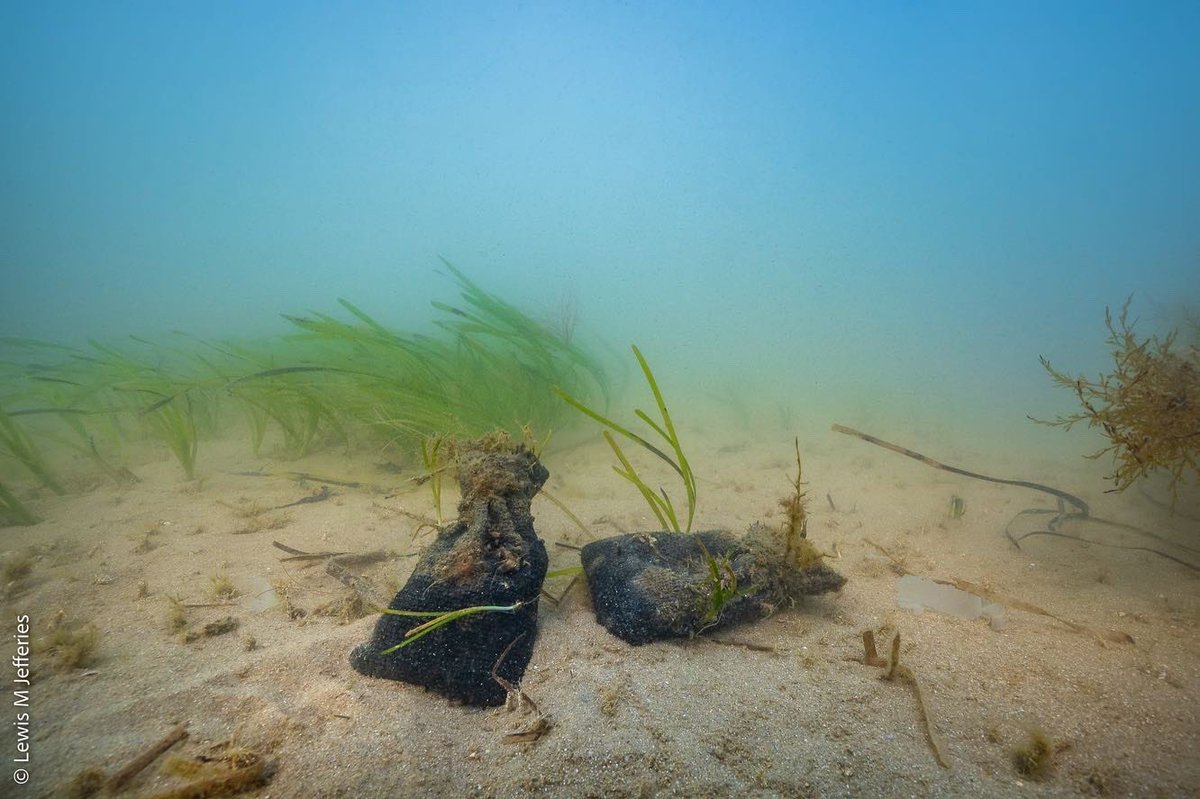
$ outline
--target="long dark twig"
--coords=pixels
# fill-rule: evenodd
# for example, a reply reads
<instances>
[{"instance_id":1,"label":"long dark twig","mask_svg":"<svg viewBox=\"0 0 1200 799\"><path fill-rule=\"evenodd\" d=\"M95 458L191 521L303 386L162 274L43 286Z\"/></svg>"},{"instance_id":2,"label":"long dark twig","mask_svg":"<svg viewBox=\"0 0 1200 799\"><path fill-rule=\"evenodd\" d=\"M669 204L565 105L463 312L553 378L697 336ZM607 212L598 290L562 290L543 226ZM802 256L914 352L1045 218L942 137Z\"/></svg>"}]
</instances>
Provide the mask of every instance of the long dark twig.
<instances>
[{"instance_id":1,"label":"long dark twig","mask_svg":"<svg viewBox=\"0 0 1200 799\"><path fill-rule=\"evenodd\" d=\"M1089 505L1081 499L1064 491L1038 483L1027 481L992 477L942 463L917 452L883 440L876 437L839 424L832 425L833 431L853 436L902 455L915 459L931 467L972 478L990 482L1027 488L1047 493L1071 504L1085 517L1090 515Z\"/></svg>"},{"instance_id":2,"label":"long dark twig","mask_svg":"<svg viewBox=\"0 0 1200 799\"><path fill-rule=\"evenodd\" d=\"M977 473L939 462L920 453L839 424L833 424L832 429L836 432L847 434L942 470L979 480L1033 489L1057 497L1057 510L1026 509L1014 516L1005 529L1005 534L1015 548L1020 549L1020 541L1035 535L1044 535L1107 547L1151 553L1200 572L1199 566L1151 547L1110 543L1093 540L1058 531L1063 524L1070 521L1084 521L1116 528L1143 535L1190 552L1198 551L1186 546L1169 540L1151 531L1132 525L1092 516L1087 503L1071 494L1049 486L1028 481L997 478ZM1015 537L1011 530L1012 524L1023 515L1053 514L1054 518L1046 525L1048 529L1031 531ZM1068 512L1064 503L1069 503L1079 510L1075 512Z\"/></svg>"},{"instance_id":3,"label":"long dark twig","mask_svg":"<svg viewBox=\"0 0 1200 799\"><path fill-rule=\"evenodd\" d=\"M122 768L111 776L107 783L107 788L111 791L119 790L139 774L163 753L180 741L188 738L188 732L184 724L179 724L164 737L142 752Z\"/></svg>"}]
</instances>

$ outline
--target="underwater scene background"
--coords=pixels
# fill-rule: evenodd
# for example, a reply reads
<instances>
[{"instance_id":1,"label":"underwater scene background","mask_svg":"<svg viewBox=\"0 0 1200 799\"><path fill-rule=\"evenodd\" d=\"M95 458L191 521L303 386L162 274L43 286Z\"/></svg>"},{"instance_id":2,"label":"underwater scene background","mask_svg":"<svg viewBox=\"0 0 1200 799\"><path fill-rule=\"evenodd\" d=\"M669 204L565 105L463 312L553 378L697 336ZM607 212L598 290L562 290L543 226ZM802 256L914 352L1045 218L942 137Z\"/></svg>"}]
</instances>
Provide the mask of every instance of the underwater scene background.
<instances>
[{"instance_id":1,"label":"underwater scene background","mask_svg":"<svg viewBox=\"0 0 1200 799\"><path fill-rule=\"evenodd\" d=\"M1197 10L1190 4L1009 4L993 7L757 4L253 4L11 4L4 8L2 202L5 291L0 294L0 333L74 344L135 334L159 341L173 329L212 339L286 333L278 313L333 312L342 296L387 325L419 330L430 321L429 300L454 295L435 270L442 255L483 285L536 316L577 313L581 327L621 350L636 340L687 397L704 392L753 395L774 416L781 404L805 419L851 408L962 437L987 432L1024 447L1063 438L1028 424L1025 414L1054 415L1072 402L1047 382L1038 355L1091 375L1108 364L1102 310L1131 296L1146 334L1176 327L1197 296L1198 108Z\"/></svg>"},{"instance_id":2,"label":"underwater scene background","mask_svg":"<svg viewBox=\"0 0 1200 799\"><path fill-rule=\"evenodd\" d=\"M34 715L0 751L27 796L92 795L329 795L1024 795L1186 795L1199 789L1200 573L1200 419L1200 6L1194 3L320 3L7 2L0 13L0 573L5 618L27 618L0 656L32 651ZM536 700L536 725L500 711L465 710L407 685L354 673L347 657L474 490L451 479L471 440L499 428L531 447L550 473L522 535L547 544L550 594L519 653L531 671L507 699ZM752 595L727 554L683 550L713 584L685 641L628 646L598 627L576 549L608 536L778 526L782 504L789 551L834 572L810 597L756 595L751 624L716 636L723 605ZM910 581L927 576L968 604L945 614ZM120 768L165 734L164 749L127 773Z\"/></svg>"}]
</instances>

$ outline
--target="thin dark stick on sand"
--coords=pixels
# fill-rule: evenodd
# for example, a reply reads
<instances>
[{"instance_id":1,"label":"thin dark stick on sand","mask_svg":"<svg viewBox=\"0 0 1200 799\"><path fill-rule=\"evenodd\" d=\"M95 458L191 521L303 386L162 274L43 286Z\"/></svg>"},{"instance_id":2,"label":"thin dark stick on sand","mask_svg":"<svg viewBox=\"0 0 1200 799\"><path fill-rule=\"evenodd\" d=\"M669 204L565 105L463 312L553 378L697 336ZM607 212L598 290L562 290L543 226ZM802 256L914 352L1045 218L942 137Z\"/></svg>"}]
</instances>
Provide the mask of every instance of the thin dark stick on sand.
<instances>
[{"instance_id":1,"label":"thin dark stick on sand","mask_svg":"<svg viewBox=\"0 0 1200 799\"><path fill-rule=\"evenodd\" d=\"M188 737L185 725L180 724L169 733L135 758L113 775L108 781L106 786L109 791L115 791L121 788L139 774L162 754L180 741Z\"/></svg>"},{"instance_id":2,"label":"thin dark stick on sand","mask_svg":"<svg viewBox=\"0 0 1200 799\"><path fill-rule=\"evenodd\" d=\"M312 553L299 550L276 541L272 541L273 546L289 554L289 557L281 558L281 561L304 560L315 560L336 557L349 554L345 552L328 552Z\"/></svg>"},{"instance_id":3,"label":"thin dark stick on sand","mask_svg":"<svg viewBox=\"0 0 1200 799\"><path fill-rule=\"evenodd\" d=\"M1086 517L1090 515L1089 506L1081 499L1073 495L1055 488L1034 482L992 477L939 462L920 453L883 440L876 437L839 424L833 424L831 430L855 437L897 453L914 459L934 468L972 478L990 482L1027 488L1047 493L1078 508L1082 516Z\"/></svg>"}]
</instances>

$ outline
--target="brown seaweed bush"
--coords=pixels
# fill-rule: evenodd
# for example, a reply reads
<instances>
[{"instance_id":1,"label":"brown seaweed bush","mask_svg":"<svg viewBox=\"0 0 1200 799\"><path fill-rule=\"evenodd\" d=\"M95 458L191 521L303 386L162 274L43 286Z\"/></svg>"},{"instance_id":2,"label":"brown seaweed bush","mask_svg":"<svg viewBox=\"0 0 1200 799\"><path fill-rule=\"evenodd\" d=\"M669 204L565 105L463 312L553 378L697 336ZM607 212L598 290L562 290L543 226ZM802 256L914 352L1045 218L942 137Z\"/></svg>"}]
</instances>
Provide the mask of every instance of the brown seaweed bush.
<instances>
[{"instance_id":1,"label":"brown seaweed bush","mask_svg":"<svg viewBox=\"0 0 1200 799\"><path fill-rule=\"evenodd\" d=\"M1114 370L1093 381L1060 372L1043 356L1041 362L1057 384L1074 390L1082 406L1082 411L1047 421L1033 419L1039 423L1068 429L1082 421L1103 431L1110 444L1087 457L1098 458L1112 452L1116 468L1110 477L1115 483L1114 491L1120 492L1150 473L1161 469L1170 472L1172 503L1177 499L1179 486L1190 476L1194 483L1200 472L1200 349L1194 344L1177 346L1177 329L1161 339L1156 335L1139 341L1128 318L1129 304L1127 299L1115 321L1107 307L1105 317L1115 364Z\"/></svg>"}]
</instances>

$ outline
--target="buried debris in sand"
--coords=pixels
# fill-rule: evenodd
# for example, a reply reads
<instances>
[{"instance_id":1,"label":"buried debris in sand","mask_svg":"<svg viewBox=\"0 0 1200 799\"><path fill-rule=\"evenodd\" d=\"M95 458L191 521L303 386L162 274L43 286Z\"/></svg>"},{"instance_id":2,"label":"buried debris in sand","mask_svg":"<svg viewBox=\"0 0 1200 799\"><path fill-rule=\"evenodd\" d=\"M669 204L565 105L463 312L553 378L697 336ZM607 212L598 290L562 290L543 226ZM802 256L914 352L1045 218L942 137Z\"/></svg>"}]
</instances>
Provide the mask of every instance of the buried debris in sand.
<instances>
[{"instance_id":1,"label":"buried debris in sand","mask_svg":"<svg viewBox=\"0 0 1200 799\"><path fill-rule=\"evenodd\" d=\"M966 619L987 618L993 631L1003 629L1006 621L1004 607L998 603L985 601L982 597L962 590L952 585L943 584L929 578L910 574L900 578L897 584L898 593L897 606L919 614L927 609Z\"/></svg>"}]
</instances>

